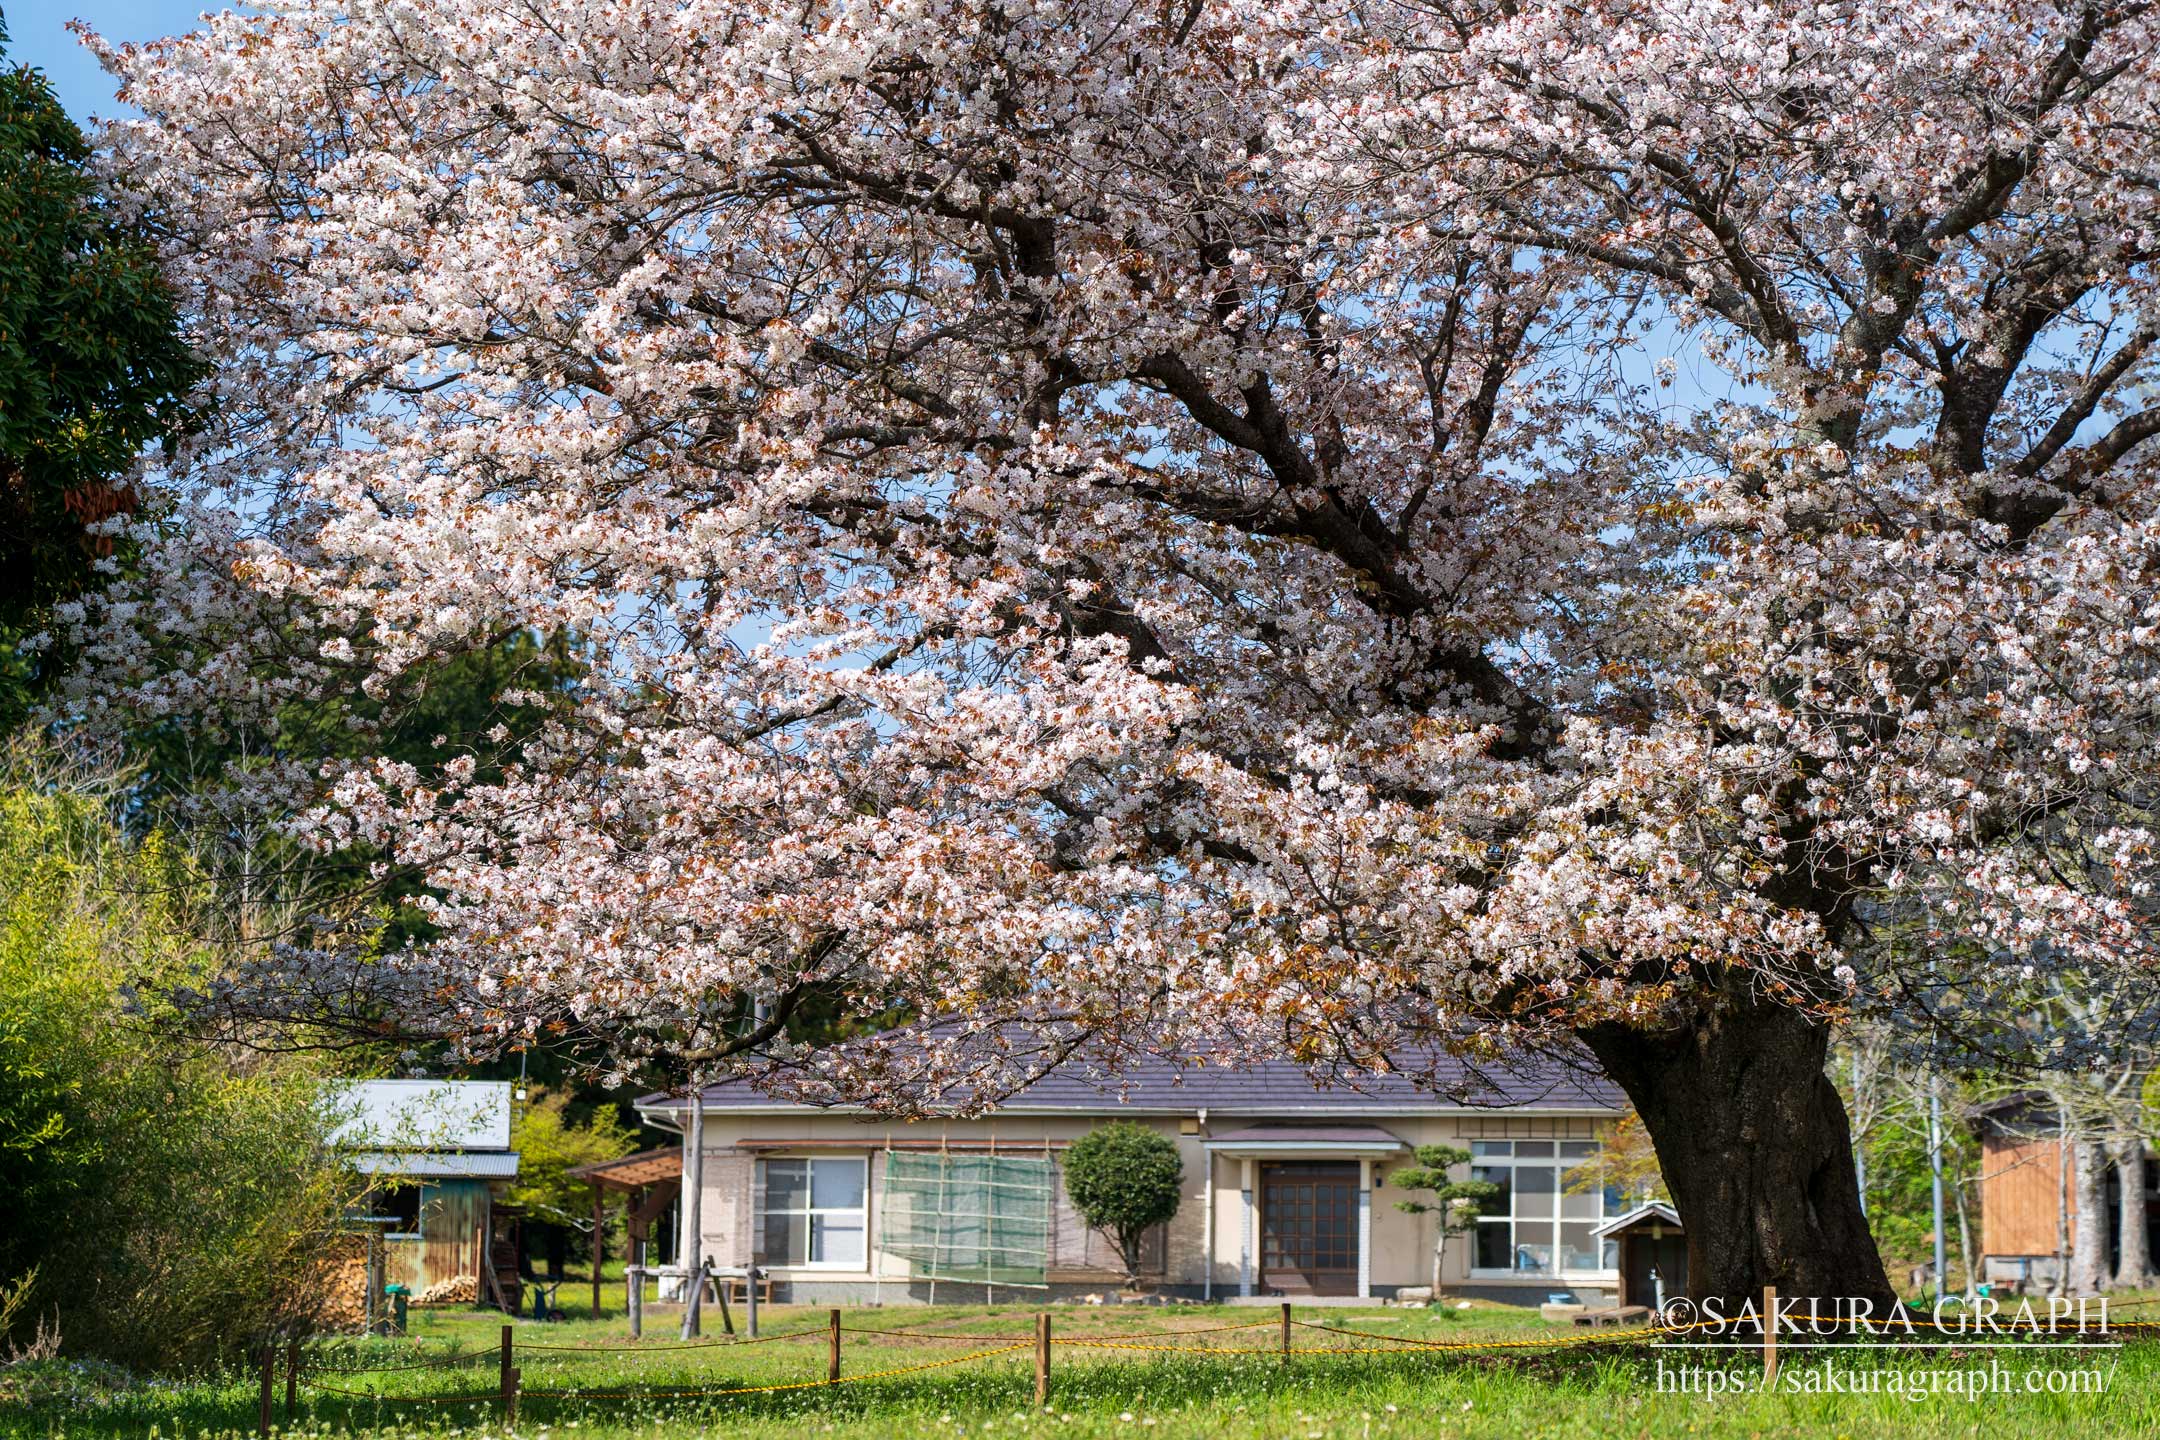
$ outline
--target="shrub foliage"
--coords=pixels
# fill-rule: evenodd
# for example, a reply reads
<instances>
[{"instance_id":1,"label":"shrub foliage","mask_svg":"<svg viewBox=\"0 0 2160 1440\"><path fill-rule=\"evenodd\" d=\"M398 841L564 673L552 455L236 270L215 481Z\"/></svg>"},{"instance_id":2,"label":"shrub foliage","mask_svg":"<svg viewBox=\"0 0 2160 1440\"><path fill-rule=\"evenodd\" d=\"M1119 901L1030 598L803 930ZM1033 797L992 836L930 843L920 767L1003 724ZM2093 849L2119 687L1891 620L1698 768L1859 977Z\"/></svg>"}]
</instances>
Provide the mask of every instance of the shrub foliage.
<instances>
[{"instance_id":1,"label":"shrub foliage","mask_svg":"<svg viewBox=\"0 0 2160 1440\"><path fill-rule=\"evenodd\" d=\"M1125 1267L1127 1285L1136 1284L1142 1247L1149 1231L1173 1218L1181 1199L1182 1162L1175 1143L1164 1135L1133 1122L1120 1121L1095 1129L1074 1143L1065 1157L1065 1182L1069 1196L1084 1221L1111 1241Z\"/></svg>"},{"instance_id":2,"label":"shrub foliage","mask_svg":"<svg viewBox=\"0 0 2160 1440\"><path fill-rule=\"evenodd\" d=\"M34 1277L10 1320L17 1334L57 1321L65 1351L148 1369L214 1361L270 1334L308 1329L325 1297L320 1261L351 1184L322 1147L311 1078L289 1060L274 1063L173 1038L149 997L207 973L217 963L191 919L206 901L184 862L157 838L131 844L113 827L98 796L19 780L0 782L0 1187L11 1213L0 1229L0 1283Z\"/></svg>"}]
</instances>

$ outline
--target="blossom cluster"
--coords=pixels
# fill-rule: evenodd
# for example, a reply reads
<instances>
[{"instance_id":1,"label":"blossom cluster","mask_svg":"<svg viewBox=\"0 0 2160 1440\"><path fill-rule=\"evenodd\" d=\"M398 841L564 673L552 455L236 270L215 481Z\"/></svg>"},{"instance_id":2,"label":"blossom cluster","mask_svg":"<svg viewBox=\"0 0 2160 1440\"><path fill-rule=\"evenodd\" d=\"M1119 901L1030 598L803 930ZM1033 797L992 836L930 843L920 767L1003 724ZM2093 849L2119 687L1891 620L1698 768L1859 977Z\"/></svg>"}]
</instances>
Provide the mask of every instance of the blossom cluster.
<instances>
[{"instance_id":1,"label":"blossom cluster","mask_svg":"<svg viewBox=\"0 0 2160 1440\"><path fill-rule=\"evenodd\" d=\"M291 1L166 42L103 50L142 117L107 128L113 178L172 235L165 260L216 372L219 423L159 482L183 519L146 532L147 567L68 618L85 660L68 703L83 723L236 723L305 696L359 691L394 712L446 661L519 632L574 641L579 682L496 697L534 723L444 747L436 764L281 762L243 780L313 845L361 845L425 875L439 943L367 966L409 980L413 1021L480 1048L559 1028L706 1065L807 995L960 1023L788 1070L802 1094L880 1088L899 1106L1018 1084L1067 1045L1286 1049L1316 1065L1387 1066L1422 1042L1538 1041L1606 1022L1662 1025L1729 987L1821 1011L1908 1000L1901 965L2028 979L2033 953L2129 984L2149 970L2159 612L2153 344L2160 85L2152 14L2021 0L1521 0L1343 7L1321 0L821 0ZM1925 912L1913 944L1867 945L1867 917Z\"/></svg>"}]
</instances>

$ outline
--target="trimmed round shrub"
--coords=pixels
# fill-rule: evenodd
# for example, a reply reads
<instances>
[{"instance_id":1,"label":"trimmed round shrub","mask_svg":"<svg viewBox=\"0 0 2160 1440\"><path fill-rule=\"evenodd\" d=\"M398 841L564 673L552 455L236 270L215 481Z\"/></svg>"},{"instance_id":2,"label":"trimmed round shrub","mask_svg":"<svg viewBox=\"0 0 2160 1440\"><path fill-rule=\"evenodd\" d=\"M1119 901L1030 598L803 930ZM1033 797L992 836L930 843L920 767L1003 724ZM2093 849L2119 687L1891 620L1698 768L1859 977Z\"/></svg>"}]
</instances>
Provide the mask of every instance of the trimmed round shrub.
<instances>
[{"instance_id":1,"label":"trimmed round shrub","mask_svg":"<svg viewBox=\"0 0 2160 1440\"><path fill-rule=\"evenodd\" d=\"M1113 1243L1124 1266L1127 1286L1136 1285L1140 1256L1147 1232L1173 1218L1182 1198L1182 1160L1173 1139L1135 1122L1117 1121L1094 1130L1075 1142L1064 1157L1066 1191L1083 1220Z\"/></svg>"}]
</instances>

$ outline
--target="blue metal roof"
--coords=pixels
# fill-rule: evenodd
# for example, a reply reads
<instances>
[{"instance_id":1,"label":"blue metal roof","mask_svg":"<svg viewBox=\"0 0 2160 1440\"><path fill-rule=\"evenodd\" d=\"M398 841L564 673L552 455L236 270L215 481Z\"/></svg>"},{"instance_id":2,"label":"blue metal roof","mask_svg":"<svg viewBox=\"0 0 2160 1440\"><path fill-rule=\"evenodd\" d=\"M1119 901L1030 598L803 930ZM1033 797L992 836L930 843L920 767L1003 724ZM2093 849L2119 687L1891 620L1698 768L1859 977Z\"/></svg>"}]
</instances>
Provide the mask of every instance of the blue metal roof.
<instances>
[{"instance_id":1,"label":"blue metal roof","mask_svg":"<svg viewBox=\"0 0 2160 1440\"><path fill-rule=\"evenodd\" d=\"M520 1156L515 1152L500 1151L478 1152L412 1152L375 1151L353 1153L348 1162L362 1174L428 1178L511 1179L518 1175Z\"/></svg>"}]
</instances>

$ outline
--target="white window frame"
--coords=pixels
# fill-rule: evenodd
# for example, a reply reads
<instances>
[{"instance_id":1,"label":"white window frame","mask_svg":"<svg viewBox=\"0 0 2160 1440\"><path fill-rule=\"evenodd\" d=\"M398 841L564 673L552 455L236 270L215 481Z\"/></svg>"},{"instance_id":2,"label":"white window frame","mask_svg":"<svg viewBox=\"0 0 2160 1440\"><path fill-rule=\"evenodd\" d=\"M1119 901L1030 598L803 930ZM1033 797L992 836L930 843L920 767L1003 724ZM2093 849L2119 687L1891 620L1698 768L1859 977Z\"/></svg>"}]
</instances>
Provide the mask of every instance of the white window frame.
<instances>
[{"instance_id":1,"label":"white window frame","mask_svg":"<svg viewBox=\"0 0 2160 1440\"><path fill-rule=\"evenodd\" d=\"M1596 1141L1539 1138L1472 1141L1471 1176L1484 1169L1547 1168L1557 1171L1551 1217L1517 1217L1515 1207L1522 1190L1510 1178L1508 1215L1481 1215L1473 1227L1468 1257L1471 1279L1552 1283L1618 1281L1617 1267L1565 1268L1562 1223L1599 1225L1625 1212L1626 1196L1620 1197L1621 1210L1610 1209L1605 1186L1598 1191L1599 1213L1593 1217L1566 1217L1566 1171L1589 1162L1590 1156L1562 1158L1561 1147L1569 1145L1596 1145ZM1511 1255L1524 1240L1524 1227L1528 1226L1533 1237L1542 1226L1547 1238L1528 1242L1549 1244L1555 1266L1547 1271L1477 1266L1479 1233L1485 1225L1508 1225ZM1552 1148L1548 1155L1518 1155L1515 1148L1524 1143ZM1609 1241L1598 1241L1601 1254ZM1499 1147L1505 1147L1506 1153L1491 1153Z\"/></svg>"},{"instance_id":2,"label":"white window frame","mask_svg":"<svg viewBox=\"0 0 2160 1440\"><path fill-rule=\"evenodd\" d=\"M804 1206L778 1212L802 1216L811 1230L805 1253L817 1243L819 1221L834 1218L853 1218L862 1235L862 1254L858 1260L819 1260L807 1258L799 1263L784 1259L754 1261L767 1270L809 1270L868 1274L872 1267L870 1219L870 1167L868 1154L850 1155L778 1155L759 1157L753 1169L752 1246L753 1259L764 1249L769 1210L766 1203L768 1165L775 1163L804 1165ZM815 1197L815 1170L819 1165L859 1167L862 1177L862 1204L852 1207L819 1207L809 1202Z\"/></svg>"}]
</instances>

